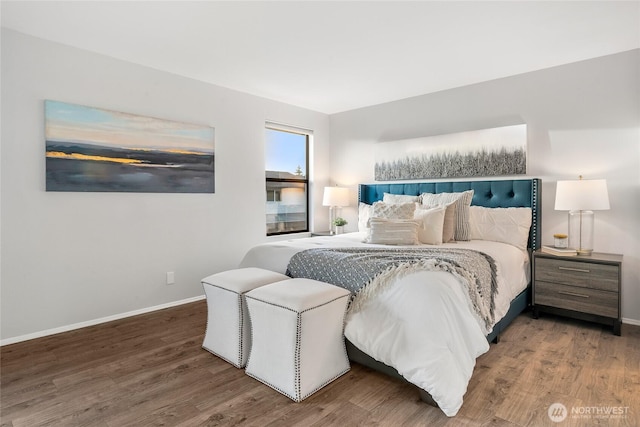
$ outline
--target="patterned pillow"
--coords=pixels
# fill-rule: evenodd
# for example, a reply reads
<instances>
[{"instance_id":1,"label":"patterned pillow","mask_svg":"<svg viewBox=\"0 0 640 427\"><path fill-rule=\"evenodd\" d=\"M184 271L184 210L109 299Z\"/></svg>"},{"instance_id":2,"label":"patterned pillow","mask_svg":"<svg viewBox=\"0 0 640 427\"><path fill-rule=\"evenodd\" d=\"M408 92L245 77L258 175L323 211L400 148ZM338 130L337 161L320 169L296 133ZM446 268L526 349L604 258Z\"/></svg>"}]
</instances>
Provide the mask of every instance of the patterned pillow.
<instances>
[{"instance_id":1,"label":"patterned pillow","mask_svg":"<svg viewBox=\"0 0 640 427\"><path fill-rule=\"evenodd\" d=\"M419 221L413 220L405 220L378 218L375 217L370 219L370 228L368 237L363 242L370 243L392 245L416 245L420 243L418 236L418 232L421 225Z\"/></svg>"},{"instance_id":2,"label":"patterned pillow","mask_svg":"<svg viewBox=\"0 0 640 427\"><path fill-rule=\"evenodd\" d=\"M395 204L408 203L419 203L421 197L418 196L404 195L385 193L384 192L382 201L385 203Z\"/></svg>"},{"instance_id":3,"label":"patterned pillow","mask_svg":"<svg viewBox=\"0 0 640 427\"><path fill-rule=\"evenodd\" d=\"M415 202L409 203L394 204L378 201L373 204L373 208L372 217L391 219L413 219L416 206Z\"/></svg>"},{"instance_id":4,"label":"patterned pillow","mask_svg":"<svg viewBox=\"0 0 640 427\"><path fill-rule=\"evenodd\" d=\"M469 207L473 198L474 190L470 190L459 193L439 193L435 194L431 193L423 193L421 196L423 205L431 206L438 205L446 205L453 202L456 202L455 223L455 229L454 238L458 241L466 241L470 240L469 217Z\"/></svg>"}]
</instances>

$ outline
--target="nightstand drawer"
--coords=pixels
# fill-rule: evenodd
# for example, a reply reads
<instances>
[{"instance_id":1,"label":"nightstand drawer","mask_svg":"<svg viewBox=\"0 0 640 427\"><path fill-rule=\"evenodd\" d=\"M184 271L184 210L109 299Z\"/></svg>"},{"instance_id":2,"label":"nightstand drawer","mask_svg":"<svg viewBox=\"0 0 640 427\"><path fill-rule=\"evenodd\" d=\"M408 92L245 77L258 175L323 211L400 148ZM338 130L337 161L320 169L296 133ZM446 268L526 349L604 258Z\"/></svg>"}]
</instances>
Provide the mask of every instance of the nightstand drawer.
<instances>
[{"instance_id":1,"label":"nightstand drawer","mask_svg":"<svg viewBox=\"0 0 640 427\"><path fill-rule=\"evenodd\" d=\"M614 318L618 318L618 293L587 288L563 285L555 283L549 283L541 281L536 281L535 290L534 303L544 305L576 311Z\"/></svg>"},{"instance_id":2,"label":"nightstand drawer","mask_svg":"<svg viewBox=\"0 0 640 427\"><path fill-rule=\"evenodd\" d=\"M535 268L535 280L564 284L586 288L599 289L618 293L619 279L619 270L618 266L568 260L543 258L540 257L536 259Z\"/></svg>"}]
</instances>

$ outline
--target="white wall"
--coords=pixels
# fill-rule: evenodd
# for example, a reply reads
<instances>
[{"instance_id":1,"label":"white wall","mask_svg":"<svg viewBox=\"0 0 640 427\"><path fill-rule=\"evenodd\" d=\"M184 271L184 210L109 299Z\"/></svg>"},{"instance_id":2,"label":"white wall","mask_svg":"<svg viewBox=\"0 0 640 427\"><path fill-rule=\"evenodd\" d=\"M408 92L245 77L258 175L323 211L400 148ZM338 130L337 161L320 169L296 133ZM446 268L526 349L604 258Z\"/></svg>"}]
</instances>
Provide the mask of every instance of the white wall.
<instances>
[{"instance_id":1,"label":"white wall","mask_svg":"<svg viewBox=\"0 0 640 427\"><path fill-rule=\"evenodd\" d=\"M315 135L312 156L312 190L328 184L329 117L323 114L260 98L42 40L2 29L1 234L1 341L6 343L76 325L203 295L200 279L207 275L236 266L249 247L265 241L264 156L264 126L266 120L312 129ZM79 193L45 192L44 99L50 99L173 120L215 126L215 194ZM315 208L312 214L318 229L328 229L326 208L321 207L322 190L313 192ZM177 284L165 285L165 273L175 271Z\"/></svg>"},{"instance_id":2,"label":"white wall","mask_svg":"<svg viewBox=\"0 0 640 427\"><path fill-rule=\"evenodd\" d=\"M640 322L640 223L637 218L640 206L640 50L333 115L332 117L49 42L2 29L1 85L0 216L0 342L4 343L203 295L199 280L209 274L236 266L247 248L264 241L264 124L267 120L313 129L315 134L311 171L313 202L312 222L319 231L328 228L326 208L321 207L322 187L330 183L352 186L355 206L358 182L373 182L374 143L526 122L528 126L529 176L543 178L543 243L550 243L552 233L566 230L566 214L553 211L555 181L580 175L608 180L612 210L596 213L596 250L624 253L623 316L627 321ZM173 120L211 125L216 129L216 194L45 193L44 99L51 99ZM354 206L343 211L353 229L356 225ZM166 286L165 272L175 271L177 284Z\"/></svg>"},{"instance_id":3,"label":"white wall","mask_svg":"<svg viewBox=\"0 0 640 427\"><path fill-rule=\"evenodd\" d=\"M640 49L623 53L469 86L337 114L331 116L331 177L338 184L352 187L352 207L343 211L352 230L357 227L356 212L357 183L373 181L375 143L523 123L528 125L528 176L541 178L543 182L543 244L552 244L552 234L568 230L566 212L554 212L555 182L560 179L576 179L580 173L587 178L606 178L608 183L611 211L596 212L595 251L624 253L622 314L624 322L640 324L640 64Z\"/></svg>"}]
</instances>

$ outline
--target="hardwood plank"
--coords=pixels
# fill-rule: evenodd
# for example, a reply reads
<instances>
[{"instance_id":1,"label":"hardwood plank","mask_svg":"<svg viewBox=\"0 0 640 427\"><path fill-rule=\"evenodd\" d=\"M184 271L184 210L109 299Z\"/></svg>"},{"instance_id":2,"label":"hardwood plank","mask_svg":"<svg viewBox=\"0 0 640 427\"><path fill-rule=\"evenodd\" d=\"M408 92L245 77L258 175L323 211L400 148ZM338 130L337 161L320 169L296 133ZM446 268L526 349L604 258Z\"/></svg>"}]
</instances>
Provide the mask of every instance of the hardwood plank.
<instances>
[{"instance_id":1,"label":"hardwood plank","mask_svg":"<svg viewBox=\"0 0 640 427\"><path fill-rule=\"evenodd\" d=\"M353 363L350 371L301 403L296 403L201 348L206 322L206 301L199 302L0 348L0 426L84 425L114 427L133 425L212 426L220 425L265 426L356 425L377 426L555 426L546 413L552 403L562 403L569 411L588 407L613 406L629 407L625 417L609 418L572 414L560 425L567 426L608 425L615 426L640 426L640 327L623 325L622 337L612 335L609 328L586 322L546 315L535 321L525 312L501 336L500 344L492 344L489 352L479 357L461 409L456 417L447 417L439 409L420 402L415 387Z\"/></svg>"},{"instance_id":2,"label":"hardwood plank","mask_svg":"<svg viewBox=\"0 0 640 427\"><path fill-rule=\"evenodd\" d=\"M349 402L343 402L338 408L337 410L327 413L320 419L312 424L307 424L305 419L298 424L299 426L320 427L329 425L336 426L372 426L381 425L374 422L369 419L371 415L369 412Z\"/></svg>"},{"instance_id":3,"label":"hardwood plank","mask_svg":"<svg viewBox=\"0 0 640 427\"><path fill-rule=\"evenodd\" d=\"M468 417L476 422L485 423L495 417L496 411L501 403L509 399L509 395L514 385L517 381L522 368L521 362L509 356L491 359L487 357L478 360L466 394L463 405L458 415L464 418ZM502 372L502 376L496 376L494 372Z\"/></svg>"}]
</instances>

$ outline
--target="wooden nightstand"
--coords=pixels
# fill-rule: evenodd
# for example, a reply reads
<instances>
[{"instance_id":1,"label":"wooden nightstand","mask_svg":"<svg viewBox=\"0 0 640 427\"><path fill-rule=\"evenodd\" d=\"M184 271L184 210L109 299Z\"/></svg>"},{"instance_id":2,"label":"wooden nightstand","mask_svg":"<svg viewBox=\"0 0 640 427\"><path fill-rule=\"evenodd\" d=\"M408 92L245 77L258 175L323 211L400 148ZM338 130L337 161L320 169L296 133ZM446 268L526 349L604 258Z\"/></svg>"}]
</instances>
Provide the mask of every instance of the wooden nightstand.
<instances>
[{"instance_id":1,"label":"wooden nightstand","mask_svg":"<svg viewBox=\"0 0 640 427\"><path fill-rule=\"evenodd\" d=\"M556 256L536 251L533 255L533 317L538 318L540 311L563 315L571 317L605 324L612 325L614 334L619 336L621 332L621 299L622 255L601 253L594 253L590 256Z\"/></svg>"}]
</instances>

